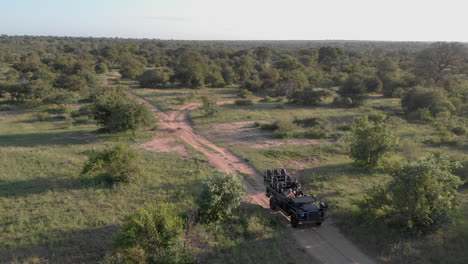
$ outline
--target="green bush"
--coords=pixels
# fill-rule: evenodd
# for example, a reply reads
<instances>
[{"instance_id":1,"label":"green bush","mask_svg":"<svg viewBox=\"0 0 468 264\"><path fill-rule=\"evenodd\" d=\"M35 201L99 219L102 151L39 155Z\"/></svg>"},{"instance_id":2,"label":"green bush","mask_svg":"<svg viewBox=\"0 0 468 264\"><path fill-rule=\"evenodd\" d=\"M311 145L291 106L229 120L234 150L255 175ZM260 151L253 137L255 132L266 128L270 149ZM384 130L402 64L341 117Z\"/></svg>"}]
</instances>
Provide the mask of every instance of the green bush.
<instances>
[{"instance_id":1,"label":"green bush","mask_svg":"<svg viewBox=\"0 0 468 264\"><path fill-rule=\"evenodd\" d=\"M59 106L57 106L46 110L47 113L52 114L63 114L69 111L69 108L65 106L61 105Z\"/></svg>"},{"instance_id":2,"label":"green bush","mask_svg":"<svg viewBox=\"0 0 468 264\"><path fill-rule=\"evenodd\" d=\"M429 122L433 121L433 117L429 109L427 108L420 108L408 114L408 118L412 120L418 120L424 122Z\"/></svg>"},{"instance_id":3,"label":"green bush","mask_svg":"<svg viewBox=\"0 0 468 264\"><path fill-rule=\"evenodd\" d=\"M178 105L182 105L186 104L189 100L189 96L185 95L180 95L176 96L175 100L176 100Z\"/></svg>"},{"instance_id":4,"label":"green bush","mask_svg":"<svg viewBox=\"0 0 468 264\"><path fill-rule=\"evenodd\" d=\"M265 130L269 130L273 131L279 128L279 121L275 121L271 123L260 124L260 129Z\"/></svg>"},{"instance_id":5,"label":"green bush","mask_svg":"<svg viewBox=\"0 0 468 264\"><path fill-rule=\"evenodd\" d=\"M304 132L304 137L311 139L324 139L329 137L329 136L325 131L318 129L309 129Z\"/></svg>"},{"instance_id":6,"label":"green bush","mask_svg":"<svg viewBox=\"0 0 468 264\"><path fill-rule=\"evenodd\" d=\"M155 122L155 119L150 109L145 105L137 102L127 97L122 93L110 90L97 96L89 110L92 114L93 118L104 128L104 130L112 133L117 132L131 131L133 132L142 127L149 126Z\"/></svg>"},{"instance_id":7,"label":"green bush","mask_svg":"<svg viewBox=\"0 0 468 264\"><path fill-rule=\"evenodd\" d=\"M315 117L309 117L311 118L306 118L300 119L294 118L296 119L292 122L295 124L304 127L314 127L323 123L323 121L321 118Z\"/></svg>"},{"instance_id":8,"label":"green bush","mask_svg":"<svg viewBox=\"0 0 468 264\"><path fill-rule=\"evenodd\" d=\"M267 96L263 98L259 101L265 103L270 103L274 101L274 99L269 96Z\"/></svg>"},{"instance_id":9,"label":"green bush","mask_svg":"<svg viewBox=\"0 0 468 264\"><path fill-rule=\"evenodd\" d=\"M253 97L253 93L250 90L246 89L240 89L238 94L237 97L237 98L248 99L252 97Z\"/></svg>"},{"instance_id":10,"label":"green bush","mask_svg":"<svg viewBox=\"0 0 468 264\"><path fill-rule=\"evenodd\" d=\"M278 127L274 132L275 137L280 138L290 138L294 137L296 129L298 128L293 122L286 120L279 120L277 124L279 126Z\"/></svg>"},{"instance_id":11,"label":"green bush","mask_svg":"<svg viewBox=\"0 0 468 264\"><path fill-rule=\"evenodd\" d=\"M34 115L37 120L41 122L50 120L51 117L50 117L49 113L45 112L39 112Z\"/></svg>"},{"instance_id":12,"label":"green bush","mask_svg":"<svg viewBox=\"0 0 468 264\"><path fill-rule=\"evenodd\" d=\"M407 92L403 97L401 101L402 106L407 114L409 114L419 109L426 108L430 111L431 115L434 116L440 113L445 112L454 112L455 108L448 98L446 92L441 88L436 88L414 87Z\"/></svg>"},{"instance_id":13,"label":"green bush","mask_svg":"<svg viewBox=\"0 0 468 264\"><path fill-rule=\"evenodd\" d=\"M114 244L115 251L112 255L108 256L104 262L108 264L113 263L184 263L188 263L194 261L193 257L190 254L184 247L182 243L182 236L184 228L184 224L182 218L177 215L177 208L168 204L159 204L152 206L148 206L139 210L137 213L127 218L122 226L119 234L115 237Z\"/></svg>"},{"instance_id":14,"label":"green bush","mask_svg":"<svg viewBox=\"0 0 468 264\"><path fill-rule=\"evenodd\" d=\"M244 198L245 192L245 187L239 178L239 177L231 173L227 173L223 171L216 171L202 182L202 189L197 199L197 203L199 207L199 214L203 221L213 222L225 219L230 217L234 209L238 207Z\"/></svg>"},{"instance_id":15,"label":"green bush","mask_svg":"<svg viewBox=\"0 0 468 264\"><path fill-rule=\"evenodd\" d=\"M367 89L364 80L360 75L354 74L348 77L345 82L340 88L337 92L341 99L342 100L337 102L347 106L354 107L359 106L363 104L366 98L367 94Z\"/></svg>"},{"instance_id":16,"label":"green bush","mask_svg":"<svg viewBox=\"0 0 468 264\"><path fill-rule=\"evenodd\" d=\"M141 87L150 88L158 88L162 87L168 83L170 79L173 75L173 72L167 69L151 69L153 70L148 70L143 73L139 80Z\"/></svg>"},{"instance_id":17,"label":"green bush","mask_svg":"<svg viewBox=\"0 0 468 264\"><path fill-rule=\"evenodd\" d=\"M382 113L376 113L374 114L356 118L352 129L352 133L350 149L350 155L358 166L368 167L368 168L376 166L381 158L398 145L398 138L393 133L390 126L387 121L387 116Z\"/></svg>"},{"instance_id":18,"label":"green bush","mask_svg":"<svg viewBox=\"0 0 468 264\"><path fill-rule=\"evenodd\" d=\"M249 99L239 98L235 100L235 104L239 106L243 106L252 105L253 103L252 99Z\"/></svg>"},{"instance_id":19,"label":"green bush","mask_svg":"<svg viewBox=\"0 0 468 264\"><path fill-rule=\"evenodd\" d=\"M216 99L208 97L209 96L203 96L201 97L202 101L202 112L203 110L205 112L205 116L210 117L212 117L218 114L220 110L219 111L219 107L216 102Z\"/></svg>"},{"instance_id":20,"label":"green bush","mask_svg":"<svg viewBox=\"0 0 468 264\"><path fill-rule=\"evenodd\" d=\"M88 161L82 169L81 174L86 175L92 174L95 178L104 180L110 183L124 183L135 182L138 177L140 176L141 172L139 161L139 153L135 150L124 144L119 144L117 146L99 151L95 150L91 151L88 156Z\"/></svg>"},{"instance_id":21,"label":"green bush","mask_svg":"<svg viewBox=\"0 0 468 264\"><path fill-rule=\"evenodd\" d=\"M102 74L108 72L109 70L106 64L104 63L99 63L95 65L94 69L97 74Z\"/></svg>"},{"instance_id":22,"label":"green bush","mask_svg":"<svg viewBox=\"0 0 468 264\"><path fill-rule=\"evenodd\" d=\"M416 162L405 165L394 174L393 179L387 187L382 187L374 189L365 199L365 204L362 208L364 215L375 221L383 221L392 226L401 227L408 230L413 234L421 234L435 230L441 227L443 224L448 222L450 212L455 208L458 203L457 194L457 189L462 183L459 177L453 174L451 171L459 165L439 155L431 155Z\"/></svg>"}]
</instances>

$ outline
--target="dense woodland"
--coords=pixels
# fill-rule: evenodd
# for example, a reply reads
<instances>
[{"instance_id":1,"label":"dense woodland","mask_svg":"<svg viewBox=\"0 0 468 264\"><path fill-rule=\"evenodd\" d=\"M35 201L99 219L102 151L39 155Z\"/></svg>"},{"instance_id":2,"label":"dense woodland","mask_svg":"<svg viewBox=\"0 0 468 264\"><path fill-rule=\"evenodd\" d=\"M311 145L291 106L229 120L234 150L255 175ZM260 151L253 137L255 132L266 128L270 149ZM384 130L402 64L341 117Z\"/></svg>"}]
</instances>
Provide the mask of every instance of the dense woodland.
<instances>
[{"instance_id":1,"label":"dense woodland","mask_svg":"<svg viewBox=\"0 0 468 264\"><path fill-rule=\"evenodd\" d=\"M272 131L277 138L300 138L327 139L334 147L346 141L345 147L335 154L349 156L360 173L389 175L383 184L366 193L359 201L359 215L353 217L370 226L378 226L384 223L390 230L405 233L404 239L418 239L440 230L451 223L451 217L460 203L457 197L458 192L466 188L468 158L455 153L467 153L468 117L468 44L443 42L431 43L417 42L319 41L169 41L165 40L10 36L2 35L0 39L0 111L79 105L70 115L75 119L94 120L104 133L134 132L146 127L156 130L155 120L147 107L128 98L129 89L122 85L129 81L136 87L163 90L187 89L190 95L177 97L181 104L192 99L198 90L233 88L236 92L236 107L247 107L258 102L268 103L273 102L308 110L318 107L348 111L366 108L368 102L377 97L398 100L400 112L394 107L378 106L349 123L326 127L325 122L319 116L291 121L280 120L270 123L255 124L261 129ZM162 263L181 263L194 260L196 254L172 245L157 245L165 248L160 255L149 253L154 245L144 245L134 239L158 228L152 221L157 218L165 224L183 222L173 211L173 205L163 205L164 210L144 209L128 219L115 243L117 253L107 258L108 263L126 263L126 255ZM81 174L98 173L112 183L131 183L132 175L142 173L134 163L139 154L125 146L120 146L90 154ZM424 141L424 146L443 150L410 161L396 150L402 143L394 131L408 124L424 125L436 132L437 136ZM220 110L213 98L204 95L201 99L203 106L203 116L209 119L228 114ZM223 229L214 223L221 221L220 212L201 204L200 208L213 215L213 221L206 221L204 228ZM121 76L111 88L102 77L110 72L119 72ZM175 242L183 232L170 224L165 231ZM221 175L228 181L242 192L242 186L229 175ZM135 231L132 223L146 222L145 229ZM206 190L210 184L224 184L210 177L205 183ZM242 199L233 195L233 213ZM159 212L150 220L151 210ZM245 223L245 215L238 216Z\"/></svg>"}]
</instances>

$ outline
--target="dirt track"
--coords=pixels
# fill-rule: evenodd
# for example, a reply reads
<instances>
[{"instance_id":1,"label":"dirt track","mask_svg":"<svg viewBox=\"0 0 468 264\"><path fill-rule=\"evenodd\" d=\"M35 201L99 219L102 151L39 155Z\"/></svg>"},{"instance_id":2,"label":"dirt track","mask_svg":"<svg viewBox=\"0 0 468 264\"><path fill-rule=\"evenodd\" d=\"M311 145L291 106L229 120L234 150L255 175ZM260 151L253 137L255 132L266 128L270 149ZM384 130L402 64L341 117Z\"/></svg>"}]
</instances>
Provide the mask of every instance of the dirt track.
<instances>
[{"instance_id":1,"label":"dirt track","mask_svg":"<svg viewBox=\"0 0 468 264\"><path fill-rule=\"evenodd\" d=\"M190 124L188 117L189 112L199 107L201 104L193 103L183 106L179 110L171 112L167 114L163 113L144 100L140 98L138 99L148 105L159 119L161 127L182 140L204 154L208 159L212 166L221 169L231 172L240 172L251 176L245 182L249 196L249 200L265 208L269 208L269 201L264 194L263 179L254 168L249 165L242 159L225 149L217 146L196 132ZM364 254L341 234L336 227L331 224L330 221L326 221L321 227L314 227L306 226L295 229L291 228L291 234L304 249L308 253L323 263L376 263ZM286 217L283 223L288 224Z\"/></svg>"}]
</instances>

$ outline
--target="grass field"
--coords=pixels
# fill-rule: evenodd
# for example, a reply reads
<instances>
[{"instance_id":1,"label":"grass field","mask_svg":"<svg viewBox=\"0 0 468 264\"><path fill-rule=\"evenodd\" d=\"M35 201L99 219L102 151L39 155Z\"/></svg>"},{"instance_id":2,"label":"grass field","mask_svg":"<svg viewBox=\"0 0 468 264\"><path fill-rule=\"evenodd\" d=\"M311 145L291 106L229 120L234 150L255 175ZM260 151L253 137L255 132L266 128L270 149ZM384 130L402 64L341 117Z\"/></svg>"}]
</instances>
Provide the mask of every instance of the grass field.
<instances>
[{"instance_id":1,"label":"grass field","mask_svg":"<svg viewBox=\"0 0 468 264\"><path fill-rule=\"evenodd\" d=\"M125 218L146 204L166 202L175 204L182 213L193 208L200 181L212 170L206 161L195 150L190 153L194 158L183 158L175 154L165 154L141 151L143 175L137 183L112 187L96 183L90 178L80 175L80 171L86 160L86 153L93 149L98 149L113 145L121 141L127 141L134 146L151 138L150 131L140 131L134 136L127 134L110 135L97 132L98 127L93 123L74 123L69 114L70 109L60 114L43 114L51 111L50 106L1 112L0 125L0 263L25 263L30 260L39 263L97 263L112 250L113 238ZM218 224L211 226L200 225L194 235L199 243L199 259L213 263L255 263L264 258L272 263L284 263L292 259L298 263L315 263L293 243L286 241L286 228L270 217L268 211L244 205L236 213L237 220L228 225ZM280 253L279 248L287 250L288 254Z\"/></svg>"},{"instance_id":2,"label":"grass field","mask_svg":"<svg viewBox=\"0 0 468 264\"><path fill-rule=\"evenodd\" d=\"M383 262L394 263L468 263L468 255L465 250L468 246L468 220L467 216L468 200L468 189L460 189L461 204L458 210L453 213L453 222L434 234L418 239L409 238L384 226L372 226L359 222L357 203L362 199L364 194L374 186L387 182L391 177L387 174L377 171L370 172L354 167L351 160L347 155L346 144L341 140L318 140L319 144L309 145L285 145L261 149L230 143L228 139L213 138L217 143L226 147L248 161L259 171L273 167L285 167L296 171L310 191L330 203L332 208L331 215L333 220L345 234L367 252ZM395 161L403 162L414 160L432 152L439 152L465 162L468 158L467 150L468 142L466 137L460 137L457 145L443 145L427 144L428 140L439 137L439 133L432 125L405 121L399 100L373 96L368 101L365 106L357 109L334 108L327 105L313 108L306 108L274 103L259 103L249 106L223 105L221 113L215 117L204 117L202 112L196 110L191 113L191 118L196 128L203 133L214 124L228 123L244 121L254 121L271 122L275 120L290 120L314 117L321 117L333 129L350 124L354 117L376 110L384 111L392 116L390 121L393 125L394 131L401 139L401 144L394 154L393 153L384 166L392 167ZM305 169L295 167L296 162L305 158L311 158L315 161L308 164ZM345 139L347 131L340 135ZM462 178L467 179L467 175L461 173Z\"/></svg>"}]
</instances>

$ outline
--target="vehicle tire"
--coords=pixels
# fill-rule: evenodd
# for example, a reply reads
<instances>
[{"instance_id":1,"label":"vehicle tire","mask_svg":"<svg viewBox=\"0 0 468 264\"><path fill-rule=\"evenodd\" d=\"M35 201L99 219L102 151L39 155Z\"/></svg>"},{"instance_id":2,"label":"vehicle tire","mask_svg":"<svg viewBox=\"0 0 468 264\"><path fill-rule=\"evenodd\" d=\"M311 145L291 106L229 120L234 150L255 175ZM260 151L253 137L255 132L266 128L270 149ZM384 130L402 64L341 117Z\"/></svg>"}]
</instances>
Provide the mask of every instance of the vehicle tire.
<instances>
[{"instance_id":1,"label":"vehicle tire","mask_svg":"<svg viewBox=\"0 0 468 264\"><path fill-rule=\"evenodd\" d=\"M299 221L295 215L293 214L290 219L291 225L294 229L295 228L299 225Z\"/></svg>"},{"instance_id":2,"label":"vehicle tire","mask_svg":"<svg viewBox=\"0 0 468 264\"><path fill-rule=\"evenodd\" d=\"M266 191L266 197L270 197L271 195L268 189Z\"/></svg>"},{"instance_id":3,"label":"vehicle tire","mask_svg":"<svg viewBox=\"0 0 468 264\"><path fill-rule=\"evenodd\" d=\"M317 226L321 226L322 224L322 222L320 222L316 223Z\"/></svg>"},{"instance_id":4,"label":"vehicle tire","mask_svg":"<svg viewBox=\"0 0 468 264\"><path fill-rule=\"evenodd\" d=\"M276 211L276 200L273 196L269 201L270 207L272 210Z\"/></svg>"}]
</instances>

